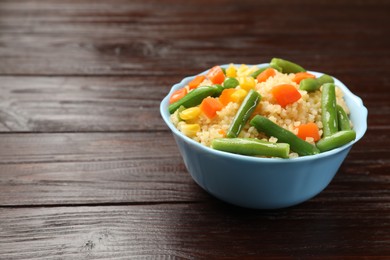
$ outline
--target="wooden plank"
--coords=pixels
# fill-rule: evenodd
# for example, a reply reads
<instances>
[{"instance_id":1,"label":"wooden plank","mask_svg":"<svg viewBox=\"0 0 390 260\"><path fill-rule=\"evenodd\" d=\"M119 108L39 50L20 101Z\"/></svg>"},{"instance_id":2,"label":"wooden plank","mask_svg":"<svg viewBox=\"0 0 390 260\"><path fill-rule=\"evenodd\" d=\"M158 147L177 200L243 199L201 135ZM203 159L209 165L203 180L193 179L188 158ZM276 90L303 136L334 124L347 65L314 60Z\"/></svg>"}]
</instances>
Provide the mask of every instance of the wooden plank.
<instances>
[{"instance_id":1,"label":"wooden plank","mask_svg":"<svg viewBox=\"0 0 390 260\"><path fill-rule=\"evenodd\" d=\"M173 138L169 132L153 133L96 133L38 134L0 134L0 191L0 206L55 205L119 204L123 203L188 202L202 201L211 198L194 183L184 166ZM365 138L355 145L325 194L319 197L319 201L337 201L388 202L390 198L390 179L388 175L390 168L390 151L387 149L390 145L387 135L388 129L376 129L369 132Z\"/></svg>"},{"instance_id":2,"label":"wooden plank","mask_svg":"<svg viewBox=\"0 0 390 260\"><path fill-rule=\"evenodd\" d=\"M82 132L139 131L168 130L160 116L159 107L160 102L168 93L172 85L180 81L182 76L120 77L11 77L6 76L0 77L0 132ZM383 95L387 88L385 75L380 76L374 74L370 76L360 75L353 77L348 76L340 78L354 93L362 98L369 111L369 123L371 127L388 126L390 115L390 106L387 95ZM371 91L367 86L377 85L376 91Z\"/></svg>"},{"instance_id":3,"label":"wooden plank","mask_svg":"<svg viewBox=\"0 0 390 260\"><path fill-rule=\"evenodd\" d=\"M179 152L170 132L131 132L127 133L71 133L37 134L32 133L20 134L4 134L0 135L0 164L36 163L41 162L91 162L136 159L171 158L177 158ZM378 128L369 130L364 137L352 148L351 155L358 160L363 160L388 159L389 148L388 128Z\"/></svg>"},{"instance_id":4,"label":"wooden plank","mask_svg":"<svg viewBox=\"0 0 390 260\"><path fill-rule=\"evenodd\" d=\"M185 168L180 158L172 159L160 159L146 160L136 159L127 161L60 163L43 163L15 165L1 165L1 173L0 188L2 192L0 199L0 206L19 206L44 205L48 206L61 205L118 205L122 204L194 202L209 200L210 196L193 181ZM390 184L390 179L387 173L390 171L390 161L384 159L360 161L362 160L354 160L352 155L343 165L333 181L326 190L316 198L317 204L326 201L334 201L370 203L387 203L390 199L390 192L388 188Z\"/></svg>"},{"instance_id":5,"label":"wooden plank","mask_svg":"<svg viewBox=\"0 0 390 260\"><path fill-rule=\"evenodd\" d=\"M168 93L171 85L175 83L175 78L169 78L161 76L144 78L140 77L69 77L0 77L1 94L0 99L0 131L37 132L67 132L94 131L165 130L169 129L163 123L159 110L159 105L164 96Z\"/></svg>"},{"instance_id":6,"label":"wooden plank","mask_svg":"<svg viewBox=\"0 0 390 260\"><path fill-rule=\"evenodd\" d=\"M9 164L48 162L84 162L115 161L135 159L176 158L180 155L170 132L130 132L128 133L69 133L47 134L7 134L1 135L0 142L0 164Z\"/></svg>"},{"instance_id":7,"label":"wooden plank","mask_svg":"<svg viewBox=\"0 0 390 260\"><path fill-rule=\"evenodd\" d=\"M187 172L171 135L167 132L155 133L135 133L108 134L101 133L71 134L57 134L53 135L43 134L11 134L3 135L0 139L0 156L2 160L0 164L0 205L44 205L101 204L140 203L186 201L197 201L208 197L193 181Z\"/></svg>"},{"instance_id":8,"label":"wooden plank","mask_svg":"<svg viewBox=\"0 0 390 260\"><path fill-rule=\"evenodd\" d=\"M308 203L291 208L277 211L258 211L236 208L217 201L187 205L179 204L99 207L9 208L0 208L0 259L48 259L52 258L73 259L102 259L156 258L169 259L175 258L198 259L223 258L289 257L318 256L331 258L335 256L351 259L390 255L389 208L385 203L324 203L318 206ZM380 207L382 214L371 214Z\"/></svg>"},{"instance_id":9,"label":"wooden plank","mask_svg":"<svg viewBox=\"0 0 390 260\"><path fill-rule=\"evenodd\" d=\"M327 8L321 3L306 5L289 3L288 8L281 8L279 3L243 1L240 6L229 1L214 2L203 1L209 8L200 8L201 2L193 2L182 4L171 2L167 4L160 1L133 1L129 5L127 1L101 2L84 1L43 2L39 1L10 1L2 3L0 17L0 74L8 75L175 75L195 72L213 65L232 62L254 64L267 61L274 56L283 57L322 71L334 71L336 67L340 73L367 74L374 73L386 73L389 62L390 51L388 48L390 39L386 36L389 30L388 3L367 4L364 9L353 1L349 1ZM278 17L289 17L288 25ZM321 13L312 11L321 8ZM311 19L316 23L308 23Z\"/></svg>"},{"instance_id":10,"label":"wooden plank","mask_svg":"<svg viewBox=\"0 0 390 260\"><path fill-rule=\"evenodd\" d=\"M210 197L196 185L186 170L181 159L177 156L170 158L159 158L135 159L119 161L87 162L15 164L1 165L0 196L0 206L59 205L83 205L102 204L113 205L136 203L196 202Z\"/></svg>"}]
</instances>

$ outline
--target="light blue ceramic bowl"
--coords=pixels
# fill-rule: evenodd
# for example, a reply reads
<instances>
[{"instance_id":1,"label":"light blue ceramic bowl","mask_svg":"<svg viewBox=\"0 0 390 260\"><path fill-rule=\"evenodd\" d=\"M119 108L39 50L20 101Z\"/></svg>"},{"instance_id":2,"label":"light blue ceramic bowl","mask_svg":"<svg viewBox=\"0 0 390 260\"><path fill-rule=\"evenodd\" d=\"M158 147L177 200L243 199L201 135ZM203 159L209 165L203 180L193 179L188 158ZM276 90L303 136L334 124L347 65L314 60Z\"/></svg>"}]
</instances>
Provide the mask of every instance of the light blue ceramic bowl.
<instances>
[{"instance_id":1,"label":"light blue ceramic bowl","mask_svg":"<svg viewBox=\"0 0 390 260\"><path fill-rule=\"evenodd\" d=\"M240 155L214 150L198 143L179 132L170 121L168 112L169 98L172 92L183 87L196 76L184 78L180 83L174 85L169 94L161 101L160 110L163 119L172 132L177 144L185 165L195 182L212 195L226 202L239 206L258 209L274 209L292 206L308 200L321 192L332 180L354 143L362 138L367 128L367 110L364 106L361 99L353 94L343 83L335 78L335 84L343 90L345 100L351 112L350 117L357 135L356 139L352 142L339 148L312 156L301 157L292 159L260 158ZM310 72L319 77L323 73ZM263 67L269 64L259 64L258 67Z\"/></svg>"}]
</instances>

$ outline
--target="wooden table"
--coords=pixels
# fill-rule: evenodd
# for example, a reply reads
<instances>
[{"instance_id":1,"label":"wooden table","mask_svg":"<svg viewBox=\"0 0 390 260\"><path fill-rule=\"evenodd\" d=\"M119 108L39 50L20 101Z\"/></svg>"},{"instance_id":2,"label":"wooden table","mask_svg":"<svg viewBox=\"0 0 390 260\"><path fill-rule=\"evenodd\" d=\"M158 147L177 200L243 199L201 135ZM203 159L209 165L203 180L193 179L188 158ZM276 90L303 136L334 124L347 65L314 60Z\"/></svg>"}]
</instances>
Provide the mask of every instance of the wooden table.
<instances>
[{"instance_id":1,"label":"wooden table","mask_svg":"<svg viewBox=\"0 0 390 260\"><path fill-rule=\"evenodd\" d=\"M181 258L198 259L286 257L311 259L317 257L335 259L390 258L390 3L386 1L366 1L344 0L330 4L326 1L226 1L126 0L104 1L80 0L48 1L31 0L0 2L0 259L76 259ZM244 209L226 204L210 196L195 184L187 172L171 134L159 115L159 104L172 85L187 75L193 75L216 64L233 63L257 64L269 61L273 57L280 57L294 61L311 70L329 73L341 80L355 93L362 98L369 111L369 128L364 138L355 145L333 181L322 193L309 201L291 208L269 211Z\"/></svg>"}]
</instances>

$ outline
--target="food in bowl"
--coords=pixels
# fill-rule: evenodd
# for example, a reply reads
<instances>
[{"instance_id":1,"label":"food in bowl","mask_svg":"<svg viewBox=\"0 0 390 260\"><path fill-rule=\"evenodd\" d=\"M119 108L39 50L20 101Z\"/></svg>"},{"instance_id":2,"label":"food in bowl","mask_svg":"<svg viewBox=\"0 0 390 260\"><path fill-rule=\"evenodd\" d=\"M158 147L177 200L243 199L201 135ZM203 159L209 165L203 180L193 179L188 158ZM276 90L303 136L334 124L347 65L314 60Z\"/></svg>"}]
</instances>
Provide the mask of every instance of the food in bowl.
<instances>
[{"instance_id":1,"label":"food in bowl","mask_svg":"<svg viewBox=\"0 0 390 260\"><path fill-rule=\"evenodd\" d=\"M320 75L306 71L303 67L292 62L278 58L273 58L268 66L263 67L231 64L225 68L217 65L206 72L195 77L181 88L177 89L170 95L168 108L172 124L183 134L203 145L217 150L244 155L269 158L269 157L290 158L313 155L340 147L356 139L356 133L349 118L350 110L343 97L344 93L334 82L334 78L326 74Z\"/></svg>"},{"instance_id":2,"label":"food in bowl","mask_svg":"<svg viewBox=\"0 0 390 260\"><path fill-rule=\"evenodd\" d=\"M307 137L304 146L319 153L306 156L300 155L295 158L290 157L291 153L296 153L291 145L288 159L271 154L265 155L239 154L241 148L247 153L252 150L271 151L275 153L275 149L265 149L264 145L260 147L257 143L268 142L280 147L280 137L275 144L275 138L268 137L264 132L265 140L242 136L252 126L251 122L256 116L260 116L268 119L267 123L273 128L274 124L266 115L250 115L247 122L243 125L237 123L231 132L242 129L237 137L212 138L219 130L211 130L209 136L204 135L211 145L207 146L196 138L198 131L197 127L179 130L173 121L192 123L190 118L195 114L201 115L200 104L205 98L218 95L218 101L223 103L224 96L217 94L222 88L234 88L236 95L232 97L243 101L246 97L240 96L245 92L237 88L237 81L245 87L251 84L252 79L242 80L240 75L252 75L251 71L244 72L250 68L254 71L256 67L260 70L271 67L284 74L298 74L302 67L280 59L275 59L269 63L265 63L254 66L230 65L220 65L224 74L218 73L219 69L213 72L220 83L210 83L209 87L190 95L178 93L177 102L180 98L184 103L173 105L176 101L169 103L173 93L181 89L202 89L201 83L208 78L208 70L197 76L186 77L178 83L173 85L169 93L162 101L160 105L160 112L164 121L171 131L189 174L197 184L210 194L221 200L238 206L256 209L274 209L292 206L303 202L312 198L321 192L331 181L354 144L362 138L367 128L367 110L364 106L362 100L351 92L343 83L334 77L329 78L334 81L337 102L340 90L343 95L341 102L345 101L345 110L348 116L343 116L344 122L341 127L351 127L355 132L350 132L353 138L356 132L356 139L336 148L331 147L340 144L339 136L342 132L341 143L345 141L345 129L327 137L324 148L319 141L312 143ZM320 81L329 77L317 72L309 71L315 77L314 81L307 77L304 86L307 92L318 90L319 85L323 85ZM217 145L217 140L241 143L250 143L241 146L233 145L234 151L227 152L215 149ZM194 108L181 114L184 118L172 118L175 113L183 112L185 108ZM324 131L334 131L331 125L327 125L328 130L322 127L321 139L324 135ZM322 110L322 101L317 100L317 111ZM279 153L286 155L283 143L288 143L283 141ZM250 101L256 102L256 94L250 94ZM238 114L235 110L229 118L234 118ZM286 129L290 135L298 136L294 132ZM236 76L228 81L232 74L235 70ZM312 121L322 124L322 119ZM222 109L215 114L215 118L221 113ZM231 122L226 122L228 131ZM242 118L246 119L247 115L242 113ZM258 105L265 100L263 96ZM196 99L188 98L195 95ZM228 148L233 146L228 142ZM213 116L212 110L208 115ZM278 124L277 131L281 130ZM234 66L234 70L228 68Z\"/></svg>"}]
</instances>

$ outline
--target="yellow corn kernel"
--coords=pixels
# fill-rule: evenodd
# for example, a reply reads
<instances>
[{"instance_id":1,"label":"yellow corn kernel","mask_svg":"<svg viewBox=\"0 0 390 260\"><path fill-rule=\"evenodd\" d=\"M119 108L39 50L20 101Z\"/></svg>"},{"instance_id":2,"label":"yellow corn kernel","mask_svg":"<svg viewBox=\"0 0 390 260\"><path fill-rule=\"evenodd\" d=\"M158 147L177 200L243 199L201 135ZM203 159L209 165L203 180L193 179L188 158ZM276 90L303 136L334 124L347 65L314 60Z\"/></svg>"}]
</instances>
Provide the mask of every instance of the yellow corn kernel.
<instances>
[{"instance_id":1,"label":"yellow corn kernel","mask_svg":"<svg viewBox=\"0 0 390 260\"><path fill-rule=\"evenodd\" d=\"M248 71L249 67L245 64L243 64L238 68L237 73L238 77L243 77L248 76Z\"/></svg>"},{"instance_id":2,"label":"yellow corn kernel","mask_svg":"<svg viewBox=\"0 0 390 260\"><path fill-rule=\"evenodd\" d=\"M255 71L258 69L256 66L249 66L245 64L242 64L237 70L237 76L240 77L245 77L249 76Z\"/></svg>"},{"instance_id":3,"label":"yellow corn kernel","mask_svg":"<svg viewBox=\"0 0 390 260\"><path fill-rule=\"evenodd\" d=\"M186 109L182 111L181 111L179 115L182 120L189 120L197 118L200 115L201 111L199 107L193 107Z\"/></svg>"},{"instance_id":4,"label":"yellow corn kernel","mask_svg":"<svg viewBox=\"0 0 390 260\"><path fill-rule=\"evenodd\" d=\"M185 135L189 137L193 137L197 134L196 133L200 131L200 125L198 124L182 124L180 127L180 131Z\"/></svg>"},{"instance_id":5,"label":"yellow corn kernel","mask_svg":"<svg viewBox=\"0 0 390 260\"><path fill-rule=\"evenodd\" d=\"M229 77L236 77L237 75L237 71L233 64L230 64L228 68L226 70L226 76Z\"/></svg>"},{"instance_id":6,"label":"yellow corn kernel","mask_svg":"<svg viewBox=\"0 0 390 260\"><path fill-rule=\"evenodd\" d=\"M247 91L251 90L249 89L254 89L256 85L255 79L252 77L240 77L239 80L240 86L241 88L246 90Z\"/></svg>"},{"instance_id":7,"label":"yellow corn kernel","mask_svg":"<svg viewBox=\"0 0 390 260\"><path fill-rule=\"evenodd\" d=\"M244 99L246 96L248 92L246 90L242 89L238 89L233 93L231 94L231 98L233 101L233 102L237 103L241 103Z\"/></svg>"},{"instance_id":8,"label":"yellow corn kernel","mask_svg":"<svg viewBox=\"0 0 390 260\"><path fill-rule=\"evenodd\" d=\"M250 66L248 70L247 71L248 74L246 75L249 76L253 73L258 70L258 67L254 66Z\"/></svg>"}]
</instances>

